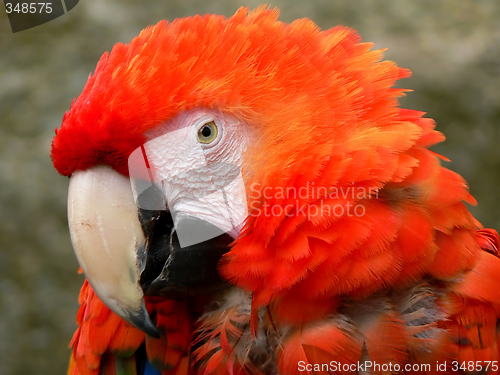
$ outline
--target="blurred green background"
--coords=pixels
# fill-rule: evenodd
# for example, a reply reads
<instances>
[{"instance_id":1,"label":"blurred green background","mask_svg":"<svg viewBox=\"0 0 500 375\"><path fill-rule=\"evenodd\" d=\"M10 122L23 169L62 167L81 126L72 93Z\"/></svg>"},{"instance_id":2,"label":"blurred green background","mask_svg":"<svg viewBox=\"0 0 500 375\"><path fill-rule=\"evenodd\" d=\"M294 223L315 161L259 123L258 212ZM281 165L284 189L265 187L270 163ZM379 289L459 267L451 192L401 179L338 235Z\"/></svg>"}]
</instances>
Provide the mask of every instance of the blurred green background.
<instances>
[{"instance_id":1,"label":"blurred green background","mask_svg":"<svg viewBox=\"0 0 500 375\"><path fill-rule=\"evenodd\" d=\"M158 21L208 12L230 15L240 6L257 7L258 1L152 0L145 2L129 0L83 0L67 15L36 28L12 34L3 5L0 5L0 361L0 375L65 374L70 352L67 346L74 330L78 291L84 277L76 273L78 268L70 243L66 219L66 199L68 179L58 175L52 167L49 155L51 139L72 99L78 96L101 54L118 42L129 42L143 28ZM281 20L289 22L297 18L309 17L325 30L340 23L357 29L364 41L373 41L377 48L387 48L386 57L413 71L412 78L404 80L399 86L416 90L401 101L404 107L425 111L437 121L438 127L447 137L447 141L434 149L453 160L447 166L465 176L479 205L470 209L484 225L500 229L500 195L496 187L500 185L500 2L496 0L400 0L384 1L362 0L279 0L268 3L281 9Z\"/></svg>"}]
</instances>

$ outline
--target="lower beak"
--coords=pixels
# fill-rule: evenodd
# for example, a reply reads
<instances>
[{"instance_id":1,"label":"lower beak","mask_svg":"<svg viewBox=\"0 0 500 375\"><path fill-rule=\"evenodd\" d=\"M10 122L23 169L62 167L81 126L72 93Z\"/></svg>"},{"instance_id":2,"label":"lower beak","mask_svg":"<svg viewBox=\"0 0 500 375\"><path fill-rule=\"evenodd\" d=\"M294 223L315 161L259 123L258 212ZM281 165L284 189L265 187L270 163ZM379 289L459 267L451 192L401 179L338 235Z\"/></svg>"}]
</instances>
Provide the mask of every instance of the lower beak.
<instances>
[{"instance_id":1,"label":"lower beak","mask_svg":"<svg viewBox=\"0 0 500 375\"><path fill-rule=\"evenodd\" d=\"M187 217L174 224L169 211L153 211L138 209L131 188L130 179L121 175L108 166L96 166L85 171L74 171L70 181L68 201L68 218L71 237L76 256L88 281L100 299L115 313L149 335L155 337L159 337L159 333L149 316L145 307L144 294L172 298L182 295L205 293L225 287L225 283L220 279L217 268L220 257L229 250L229 244L234 240L227 234L221 234L208 241L181 248L175 232L181 225L184 234L187 230L193 233L219 230L203 220Z\"/></svg>"}]
</instances>

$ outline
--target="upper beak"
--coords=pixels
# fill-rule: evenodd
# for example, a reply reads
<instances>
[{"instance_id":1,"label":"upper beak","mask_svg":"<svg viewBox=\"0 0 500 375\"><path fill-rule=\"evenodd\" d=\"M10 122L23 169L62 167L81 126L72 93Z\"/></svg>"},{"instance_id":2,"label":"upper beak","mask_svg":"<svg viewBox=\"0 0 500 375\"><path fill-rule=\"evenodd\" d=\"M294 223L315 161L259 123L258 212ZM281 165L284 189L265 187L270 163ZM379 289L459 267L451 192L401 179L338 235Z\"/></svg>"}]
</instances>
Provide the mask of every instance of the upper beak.
<instances>
[{"instance_id":1,"label":"upper beak","mask_svg":"<svg viewBox=\"0 0 500 375\"><path fill-rule=\"evenodd\" d=\"M213 291L227 285L220 279L217 268L221 256L228 250L233 238L206 221L190 217L179 216L175 226L168 210L148 210L138 207L134 199L130 179L121 175L108 166L99 165L84 171L74 171L70 181L68 201L68 214L70 233L74 249L83 272L97 295L112 311L153 337L159 337L159 333L149 316L145 307L144 295L159 295L174 299L179 295L199 294ZM180 246L177 231L196 235L202 233L204 238L212 238L206 241L194 241L188 246ZM155 189L148 191L150 197L155 195Z\"/></svg>"},{"instance_id":2,"label":"upper beak","mask_svg":"<svg viewBox=\"0 0 500 375\"><path fill-rule=\"evenodd\" d=\"M85 171L77 171L73 173L70 182L68 200L68 217L71 240L80 265L91 286L102 301L114 312L151 336L159 337L159 333L150 319L145 306L143 291L140 285L140 275L145 265L145 237L138 218L137 207L134 202L129 179L119 174L107 166L97 166Z\"/></svg>"}]
</instances>

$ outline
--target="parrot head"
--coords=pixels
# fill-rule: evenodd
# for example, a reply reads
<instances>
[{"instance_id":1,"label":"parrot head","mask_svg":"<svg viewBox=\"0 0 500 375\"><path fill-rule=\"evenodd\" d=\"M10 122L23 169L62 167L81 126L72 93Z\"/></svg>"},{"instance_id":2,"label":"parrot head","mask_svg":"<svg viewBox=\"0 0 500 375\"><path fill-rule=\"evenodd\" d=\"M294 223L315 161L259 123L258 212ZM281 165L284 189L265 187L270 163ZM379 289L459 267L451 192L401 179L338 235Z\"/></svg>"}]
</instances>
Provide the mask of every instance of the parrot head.
<instances>
[{"instance_id":1,"label":"parrot head","mask_svg":"<svg viewBox=\"0 0 500 375\"><path fill-rule=\"evenodd\" d=\"M243 8L230 18L208 15L161 22L142 31L130 44L116 44L111 52L103 55L80 95L66 113L52 143L52 158L58 172L70 178L68 213L72 243L83 272L98 296L110 309L150 335L158 336L145 308L144 295L174 298L210 293L232 284L251 292L256 307L270 303L276 297L309 295L309 286L335 271L335 260L344 259L349 251L373 236L382 217L389 218L385 232L374 240L374 250L394 241L401 220L387 214L389 208L404 218L408 200L432 199L428 192L440 171L437 158L425 148L444 139L429 119L421 119L421 113L399 109L398 98L405 90L393 88L395 81L408 76L410 72L382 59L382 52L370 48L353 30L340 26L323 32L307 18L288 24L277 21L279 11L261 8L251 12ZM404 260L395 256L383 258L383 266L363 269L367 276L360 275L355 283L332 282L317 288L316 299L351 292L367 295L403 278L399 276ZM425 242L433 233L422 224L418 249L411 255L412 265L435 248ZM404 278L412 280L427 271L424 263L406 272ZM412 224L424 223L422 211L413 210ZM364 202L359 210L348 213L349 204ZM331 196L332 189L344 189L343 195ZM317 211L324 205L344 210ZM338 256L325 246L335 243ZM465 188L458 196L457 200L468 198ZM337 225L335 230L326 233L323 229ZM413 244L410 230L407 241Z\"/></svg>"}]
</instances>

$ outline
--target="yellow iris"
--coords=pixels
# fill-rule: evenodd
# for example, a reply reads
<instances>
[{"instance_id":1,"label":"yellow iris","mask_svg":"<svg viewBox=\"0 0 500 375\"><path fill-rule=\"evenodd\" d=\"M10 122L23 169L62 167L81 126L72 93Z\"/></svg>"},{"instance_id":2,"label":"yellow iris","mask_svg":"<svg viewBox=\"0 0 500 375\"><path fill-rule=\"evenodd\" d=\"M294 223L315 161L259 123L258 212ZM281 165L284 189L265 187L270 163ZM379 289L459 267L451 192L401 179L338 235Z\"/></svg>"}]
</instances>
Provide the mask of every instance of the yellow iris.
<instances>
[{"instance_id":1,"label":"yellow iris","mask_svg":"<svg viewBox=\"0 0 500 375\"><path fill-rule=\"evenodd\" d=\"M218 133L218 130L216 124L212 121L205 124L199 129L198 134L198 138L199 142L205 144L209 144L213 142L216 138Z\"/></svg>"}]
</instances>

